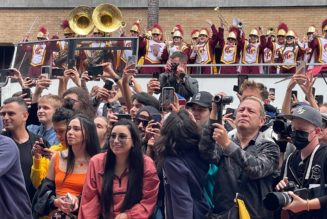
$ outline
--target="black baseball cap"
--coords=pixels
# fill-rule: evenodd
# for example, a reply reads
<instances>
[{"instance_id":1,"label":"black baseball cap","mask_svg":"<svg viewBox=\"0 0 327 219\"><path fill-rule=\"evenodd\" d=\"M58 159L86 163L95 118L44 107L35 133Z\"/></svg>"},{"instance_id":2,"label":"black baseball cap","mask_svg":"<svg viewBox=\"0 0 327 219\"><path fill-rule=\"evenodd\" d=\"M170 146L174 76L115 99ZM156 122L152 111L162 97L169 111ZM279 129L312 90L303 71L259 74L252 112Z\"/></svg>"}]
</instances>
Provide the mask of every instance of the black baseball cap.
<instances>
[{"instance_id":1,"label":"black baseball cap","mask_svg":"<svg viewBox=\"0 0 327 219\"><path fill-rule=\"evenodd\" d=\"M186 107L192 107L194 103L195 104L196 104L203 107L210 108L211 108L211 104L213 96L208 92L204 91L199 91L201 92L196 93L192 98L186 105Z\"/></svg>"}]
</instances>

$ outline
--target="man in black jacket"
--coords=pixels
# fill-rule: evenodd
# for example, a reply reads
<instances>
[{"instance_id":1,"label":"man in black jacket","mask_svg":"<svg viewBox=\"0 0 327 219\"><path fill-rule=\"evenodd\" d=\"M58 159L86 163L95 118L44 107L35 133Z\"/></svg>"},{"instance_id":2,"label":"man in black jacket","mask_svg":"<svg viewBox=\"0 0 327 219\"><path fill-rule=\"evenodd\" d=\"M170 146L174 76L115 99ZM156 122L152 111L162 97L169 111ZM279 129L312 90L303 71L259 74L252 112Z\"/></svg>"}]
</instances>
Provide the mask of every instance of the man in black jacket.
<instances>
[{"instance_id":1,"label":"man in black jacket","mask_svg":"<svg viewBox=\"0 0 327 219\"><path fill-rule=\"evenodd\" d=\"M218 165L218 172L214 192L214 208L213 213L216 214L213 218L217 215L221 215L228 214L228 212L233 206L236 193L240 193L243 197L247 208L252 218L272 218L272 213L264 209L262 201L266 194L272 190L273 176L278 167L279 147L271 141L265 140L260 129L265 120L265 115L264 106L261 100L255 97L247 97L242 101L237 110L236 121L237 134L230 139L223 125L215 123L217 112L217 107L215 103L212 104L212 109L209 122L204 128L200 145L200 150L204 159Z\"/></svg>"},{"instance_id":2,"label":"man in black jacket","mask_svg":"<svg viewBox=\"0 0 327 219\"><path fill-rule=\"evenodd\" d=\"M161 88L166 87L173 87L175 88L175 92L183 97L187 100L188 100L194 95L198 92L199 88L197 79L192 78L188 73L187 75L186 66L188 59L188 58L184 53L180 52L174 52L170 57L169 61L167 63L165 68L167 72L160 74L159 82L160 81Z\"/></svg>"}]
</instances>

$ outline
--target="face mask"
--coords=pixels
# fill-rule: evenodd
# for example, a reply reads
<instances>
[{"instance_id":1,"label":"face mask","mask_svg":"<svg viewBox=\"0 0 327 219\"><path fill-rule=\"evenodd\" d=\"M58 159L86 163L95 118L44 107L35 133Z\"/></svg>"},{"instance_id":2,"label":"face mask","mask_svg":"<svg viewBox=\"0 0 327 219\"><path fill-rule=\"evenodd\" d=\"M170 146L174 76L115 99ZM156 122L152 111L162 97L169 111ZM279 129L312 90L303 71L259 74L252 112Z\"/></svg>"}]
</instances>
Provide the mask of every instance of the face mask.
<instances>
[{"instance_id":1,"label":"face mask","mask_svg":"<svg viewBox=\"0 0 327 219\"><path fill-rule=\"evenodd\" d=\"M294 130L291 135L292 141L295 146L297 150L301 150L305 148L310 142L308 140L309 133L305 131L298 130Z\"/></svg>"}]
</instances>

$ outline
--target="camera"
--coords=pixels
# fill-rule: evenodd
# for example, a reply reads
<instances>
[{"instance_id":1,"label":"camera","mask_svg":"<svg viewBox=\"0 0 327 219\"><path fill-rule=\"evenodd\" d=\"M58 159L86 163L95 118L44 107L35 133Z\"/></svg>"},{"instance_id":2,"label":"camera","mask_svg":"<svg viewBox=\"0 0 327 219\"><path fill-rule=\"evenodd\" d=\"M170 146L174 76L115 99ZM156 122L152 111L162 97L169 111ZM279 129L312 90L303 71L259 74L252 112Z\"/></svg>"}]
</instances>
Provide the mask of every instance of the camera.
<instances>
[{"instance_id":1,"label":"camera","mask_svg":"<svg viewBox=\"0 0 327 219\"><path fill-rule=\"evenodd\" d=\"M172 72L176 72L177 70L177 68L179 64L177 63L171 63L171 70Z\"/></svg>"},{"instance_id":2,"label":"camera","mask_svg":"<svg viewBox=\"0 0 327 219\"><path fill-rule=\"evenodd\" d=\"M218 105L227 105L233 102L233 97L231 96L226 96L216 95L214 98L214 102Z\"/></svg>"},{"instance_id":3,"label":"camera","mask_svg":"<svg viewBox=\"0 0 327 219\"><path fill-rule=\"evenodd\" d=\"M292 181L291 180L285 188L284 188L282 192L274 192L268 193L263 201L265 208L269 210L274 211L286 206L292 202L293 201L292 197L289 196L288 191L292 191L303 199L309 199L309 189L305 188L300 188Z\"/></svg>"},{"instance_id":4,"label":"camera","mask_svg":"<svg viewBox=\"0 0 327 219\"><path fill-rule=\"evenodd\" d=\"M277 134L279 134L281 138L284 138L291 137L292 130L291 126L287 121L286 119L282 118L276 118L273 122L273 131Z\"/></svg>"},{"instance_id":5,"label":"camera","mask_svg":"<svg viewBox=\"0 0 327 219\"><path fill-rule=\"evenodd\" d=\"M229 104L233 102L233 97L231 96L227 96L217 95L214 97L214 101L217 106L218 110L217 108L217 122L220 124L222 124L222 115L224 106Z\"/></svg>"}]
</instances>

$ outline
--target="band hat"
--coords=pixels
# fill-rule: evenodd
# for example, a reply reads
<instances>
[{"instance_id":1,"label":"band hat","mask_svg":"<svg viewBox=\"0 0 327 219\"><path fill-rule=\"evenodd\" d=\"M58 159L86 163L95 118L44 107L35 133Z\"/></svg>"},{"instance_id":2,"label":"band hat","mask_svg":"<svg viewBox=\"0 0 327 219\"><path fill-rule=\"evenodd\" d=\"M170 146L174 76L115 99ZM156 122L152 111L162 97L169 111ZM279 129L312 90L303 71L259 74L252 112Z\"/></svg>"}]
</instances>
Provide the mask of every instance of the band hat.
<instances>
[{"instance_id":1,"label":"band hat","mask_svg":"<svg viewBox=\"0 0 327 219\"><path fill-rule=\"evenodd\" d=\"M306 121L312 124L317 127L319 127L321 128L323 124L322 121L322 116L320 112L316 109L308 105L300 105L294 109L292 114L285 115L281 116L283 117L290 120L297 119L301 119Z\"/></svg>"}]
</instances>

